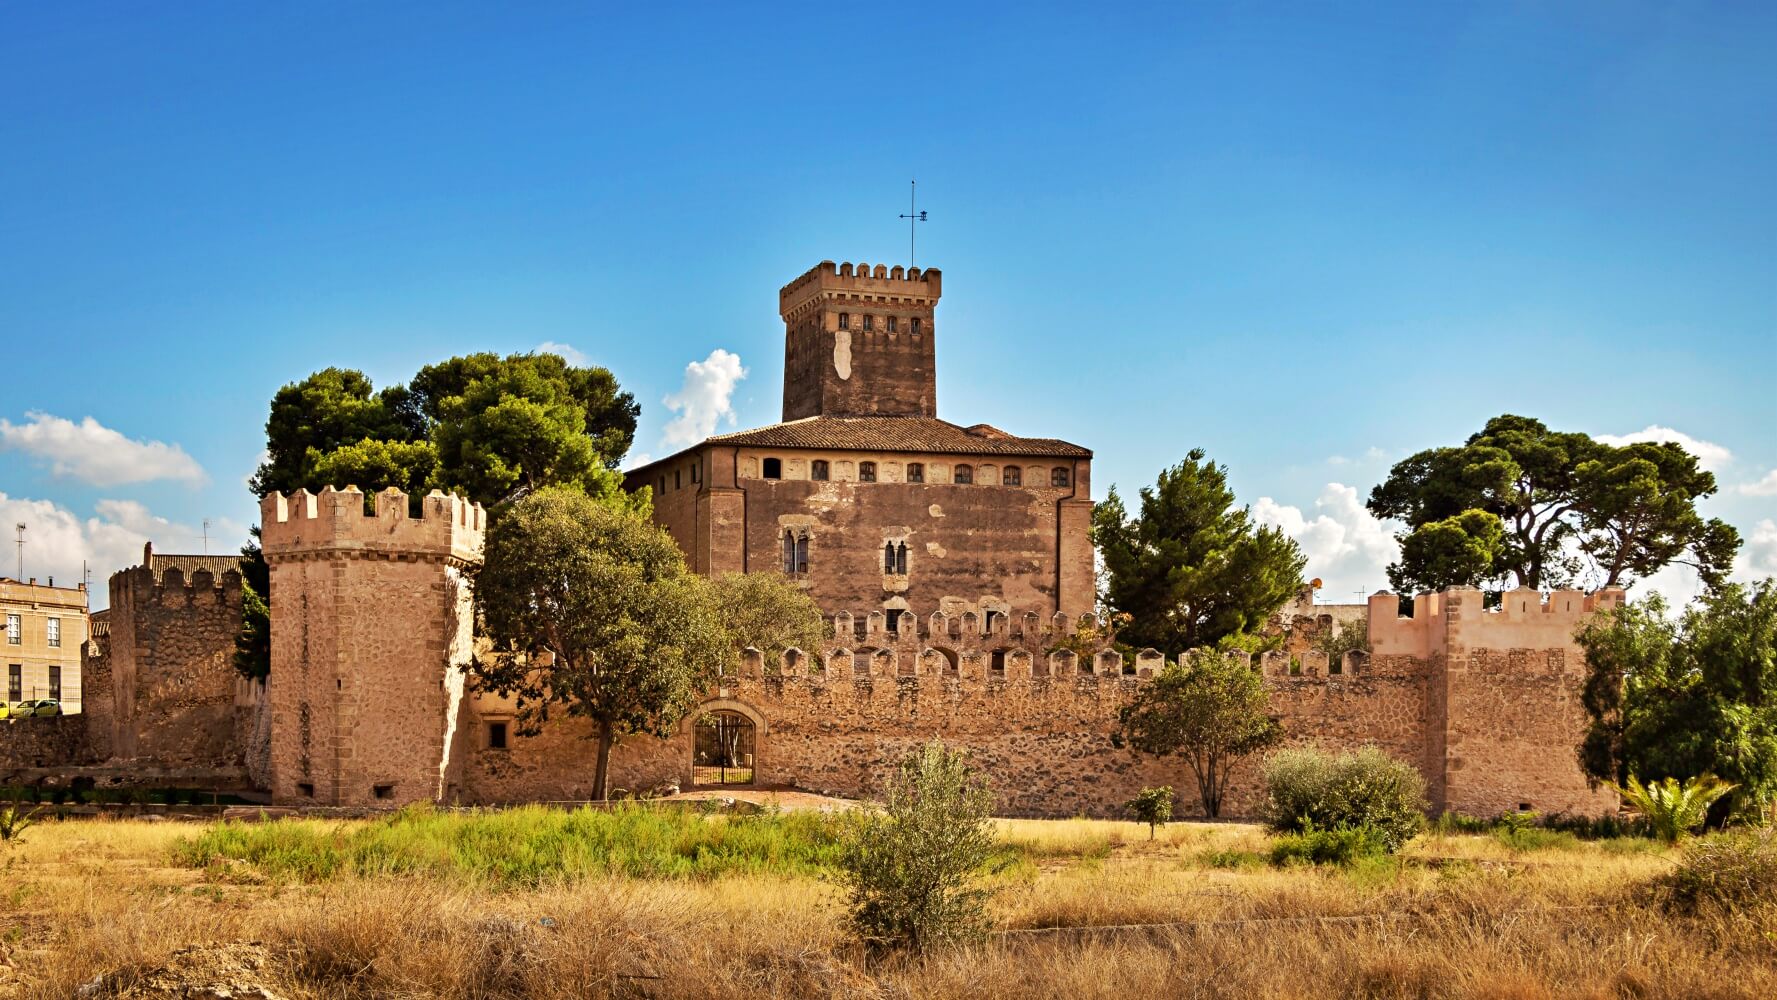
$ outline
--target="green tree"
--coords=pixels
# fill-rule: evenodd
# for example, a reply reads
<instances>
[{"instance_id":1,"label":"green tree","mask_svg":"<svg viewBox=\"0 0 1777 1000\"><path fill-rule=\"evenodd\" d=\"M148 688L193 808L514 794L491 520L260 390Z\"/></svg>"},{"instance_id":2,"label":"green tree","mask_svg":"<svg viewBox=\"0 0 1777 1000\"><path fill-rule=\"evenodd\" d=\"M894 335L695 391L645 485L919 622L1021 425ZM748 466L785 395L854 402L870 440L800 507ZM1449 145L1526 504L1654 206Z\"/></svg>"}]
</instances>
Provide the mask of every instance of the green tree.
<instances>
[{"instance_id":1,"label":"green tree","mask_svg":"<svg viewBox=\"0 0 1777 1000\"><path fill-rule=\"evenodd\" d=\"M1242 759L1276 744L1282 737L1281 725L1268 714L1268 704L1261 674L1242 658L1207 650L1195 650L1179 661L1168 665L1152 681L1141 686L1129 704L1121 709L1113 744L1160 756L1176 754L1184 757L1195 775L1206 816L1218 818L1231 771Z\"/></svg>"},{"instance_id":2,"label":"green tree","mask_svg":"<svg viewBox=\"0 0 1777 1000\"><path fill-rule=\"evenodd\" d=\"M1753 586L1727 585L1707 594L1675 620L1658 594L1591 617L1575 636L1585 654L1587 674L1580 697L1589 721L1578 753L1582 768L1591 779L1625 787L1631 774L1649 782L1713 774L1736 786L1728 808L1750 816L1777 802L1777 583L1766 581Z\"/></svg>"},{"instance_id":3,"label":"green tree","mask_svg":"<svg viewBox=\"0 0 1777 1000\"><path fill-rule=\"evenodd\" d=\"M269 594L269 567L264 558L260 543L261 530L258 525L250 529L250 539L242 548L239 564L242 580L243 617L241 628L236 637L232 663L238 673L249 678L264 678L270 673L270 616L267 598Z\"/></svg>"},{"instance_id":4,"label":"green tree","mask_svg":"<svg viewBox=\"0 0 1777 1000\"><path fill-rule=\"evenodd\" d=\"M1093 538L1102 555L1108 576L1106 603L1131 617L1118 638L1136 648L1151 646L1172 656L1200 646L1213 646L1225 637L1258 630L1299 588L1306 560L1295 542L1276 528L1255 526L1248 509L1236 506L1225 468L1207 460L1202 449L1193 449L1185 461L1160 473L1156 486L1140 490L1140 513L1131 519L1114 487L1093 513Z\"/></svg>"},{"instance_id":5,"label":"green tree","mask_svg":"<svg viewBox=\"0 0 1777 1000\"><path fill-rule=\"evenodd\" d=\"M918 951L977 938L987 929L986 905L992 891L979 883L979 876L995 852L995 842L989 816L993 803L992 791L964 755L934 740L901 759L887 781L883 809L854 811L840 864L843 884L849 889L852 927L873 950L905 949Z\"/></svg>"},{"instance_id":6,"label":"green tree","mask_svg":"<svg viewBox=\"0 0 1777 1000\"><path fill-rule=\"evenodd\" d=\"M1666 442L1611 446L1578 432L1555 432L1533 418L1502 414L1460 446L1426 449L1396 464L1385 481L1373 489L1367 506L1377 516L1405 521L1401 561L1390 567L1390 583L1402 593L1505 581L1532 588L1569 586L1590 564L1603 586L1625 586L1674 562L1694 566L1711 587L1722 584L1740 540L1734 529L1718 519L1706 520L1695 510L1697 501L1716 492L1716 482L1680 444Z\"/></svg>"},{"instance_id":7,"label":"green tree","mask_svg":"<svg viewBox=\"0 0 1777 1000\"><path fill-rule=\"evenodd\" d=\"M1155 839L1157 827L1170 821L1173 813L1173 789L1169 786L1143 788L1137 796L1125 803L1125 807L1136 819L1150 827L1150 840Z\"/></svg>"},{"instance_id":8,"label":"green tree","mask_svg":"<svg viewBox=\"0 0 1777 1000\"><path fill-rule=\"evenodd\" d=\"M571 488L547 487L520 499L487 531L485 564L476 581L476 606L494 645L493 654L477 658L470 670L483 686L515 699L518 733L534 736L554 713L591 720L597 742L594 789L597 799L607 798L610 749L618 738L634 733L666 737L693 708L727 655L726 634L705 580L689 572L673 539L638 513L601 503Z\"/></svg>"},{"instance_id":9,"label":"green tree","mask_svg":"<svg viewBox=\"0 0 1777 1000\"><path fill-rule=\"evenodd\" d=\"M333 450L367 440L406 442L420 437L400 421L392 397L400 394L396 391L375 392L370 379L354 369L327 368L280 389L273 397L266 426L267 455L250 482L253 492L262 497L272 492L291 492L300 488L316 489L328 483L316 479L315 463ZM394 483L360 483L355 484L372 491Z\"/></svg>"},{"instance_id":10,"label":"green tree","mask_svg":"<svg viewBox=\"0 0 1777 1000\"><path fill-rule=\"evenodd\" d=\"M718 618L727 632L726 644L733 656L748 647L760 650L768 670L792 647L812 656L818 654L827 632L820 609L807 592L781 574L770 572L749 573L726 573L709 580Z\"/></svg>"}]
</instances>

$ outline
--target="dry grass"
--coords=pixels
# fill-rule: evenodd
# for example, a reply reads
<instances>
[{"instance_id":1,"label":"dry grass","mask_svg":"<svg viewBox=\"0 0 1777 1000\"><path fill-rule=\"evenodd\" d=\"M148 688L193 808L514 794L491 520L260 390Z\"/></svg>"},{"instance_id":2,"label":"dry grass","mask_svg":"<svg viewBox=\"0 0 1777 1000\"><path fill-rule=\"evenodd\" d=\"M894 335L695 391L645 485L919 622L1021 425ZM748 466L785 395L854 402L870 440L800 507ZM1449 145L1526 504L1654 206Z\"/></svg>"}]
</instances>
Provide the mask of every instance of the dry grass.
<instances>
[{"instance_id":1,"label":"dry grass","mask_svg":"<svg viewBox=\"0 0 1777 1000\"><path fill-rule=\"evenodd\" d=\"M699 881L599 877L539 888L509 889L460 879L347 877L315 884L268 881L246 866L200 870L174 866L172 845L199 828L176 823L74 822L40 826L8 857L0 907L0 996L64 998L106 972L106 995L153 996L169 965L207 960L225 975L250 976L286 997L872 997L1318 997L1539 998L1766 997L1777 995L1777 916L1671 918L1635 902L1630 890L1669 869L1674 855L1596 845L1524 853L1486 836L1436 836L1415 841L1406 860L1347 871L1208 866L1215 852L1263 851L1267 838L1254 826L1176 824L1153 843L1136 823L1002 821L1001 834L1026 859L1002 873L995 917L1011 932L970 950L871 966L842 937L836 889L820 878L743 875ZM263 956L260 969L246 970L242 954ZM1135 923L1166 923L1156 928L1101 929Z\"/></svg>"}]
</instances>

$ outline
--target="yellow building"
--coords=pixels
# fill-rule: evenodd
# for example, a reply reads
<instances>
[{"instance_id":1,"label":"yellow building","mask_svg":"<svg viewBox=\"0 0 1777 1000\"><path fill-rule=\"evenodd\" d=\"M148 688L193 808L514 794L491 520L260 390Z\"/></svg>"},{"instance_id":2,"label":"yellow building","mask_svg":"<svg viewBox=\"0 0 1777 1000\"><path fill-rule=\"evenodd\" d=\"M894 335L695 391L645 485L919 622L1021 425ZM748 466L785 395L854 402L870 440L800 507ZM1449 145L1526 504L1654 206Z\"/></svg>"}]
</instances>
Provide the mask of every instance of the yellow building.
<instances>
[{"instance_id":1,"label":"yellow building","mask_svg":"<svg viewBox=\"0 0 1777 1000\"><path fill-rule=\"evenodd\" d=\"M0 615L4 615L4 631L0 638L0 666L5 667L5 700L9 706L20 701L49 698L61 701L65 713L80 711L82 650L89 631L86 587L66 588L0 578Z\"/></svg>"}]
</instances>

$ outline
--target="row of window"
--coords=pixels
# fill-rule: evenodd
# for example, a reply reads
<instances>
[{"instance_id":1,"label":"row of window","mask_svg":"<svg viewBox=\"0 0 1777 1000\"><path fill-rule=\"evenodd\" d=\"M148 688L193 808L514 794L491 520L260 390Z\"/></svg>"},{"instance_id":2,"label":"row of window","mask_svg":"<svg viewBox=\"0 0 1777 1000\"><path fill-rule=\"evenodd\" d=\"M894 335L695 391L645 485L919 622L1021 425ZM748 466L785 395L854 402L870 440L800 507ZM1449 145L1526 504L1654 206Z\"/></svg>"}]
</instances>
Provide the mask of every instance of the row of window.
<instances>
[{"instance_id":1,"label":"row of window","mask_svg":"<svg viewBox=\"0 0 1777 1000\"><path fill-rule=\"evenodd\" d=\"M685 478L685 469L673 469L671 475L674 490L683 488ZM701 464L695 463L689 466L689 483L696 484L700 482L700 476ZM667 474L663 471L658 478L658 494L664 494L667 489Z\"/></svg>"},{"instance_id":2,"label":"row of window","mask_svg":"<svg viewBox=\"0 0 1777 1000\"><path fill-rule=\"evenodd\" d=\"M783 478L782 460L777 458L765 458L762 463L762 475L764 479L778 480ZM974 484L974 467L966 463L953 466L952 482L956 484ZM826 460L813 460L810 466L810 480L827 482L831 477L830 463ZM1050 486L1067 488L1071 480L1071 470L1063 465L1050 469ZM1022 486L1022 468L1009 465L1001 470L1001 485ZM921 483L925 481L925 463L911 462L906 465L906 483ZM877 463L869 461L858 463L858 482L877 482Z\"/></svg>"},{"instance_id":3,"label":"row of window","mask_svg":"<svg viewBox=\"0 0 1777 1000\"><path fill-rule=\"evenodd\" d=\"M8 702L17 702L24 699L22 664L10 664L8 668ZM61 666L51 665L48 669L48 693L43 696L57 701L61 701ZM32 698L38 697L38 692L32 691Z\"/></svg>"},{"instance_id":4,"label":"row of window","mask_svg":"<svg viewBox=\"0 0 1777 1000\"><path fill-rule=\"evenodd\" d=\"M872 331L876 328L874 322L875 317L869 314L863 314L861 318L861 330L866 331ZM847 330L852 329L851 315L843 312L838 315L838 329ZM886 331L892 333L899 332L898 318L894 316L888 316L884 318ZM922 320L917 317L910 319L909 331L916 335L922 333Z\"/></svg>"},{"instance_id":5,"label":"row of window","mask_svg":"<svg viewBox=\"0 0 1777 1000\"><path fill-rule=\"evenodd\" d=\"M20 614L7 614L6 619L6 640L9 645L22 645L22 619ZM48 647L61 647L61 618L51 617L46 620L46 637Z\"/></svg>"}]
</instances>

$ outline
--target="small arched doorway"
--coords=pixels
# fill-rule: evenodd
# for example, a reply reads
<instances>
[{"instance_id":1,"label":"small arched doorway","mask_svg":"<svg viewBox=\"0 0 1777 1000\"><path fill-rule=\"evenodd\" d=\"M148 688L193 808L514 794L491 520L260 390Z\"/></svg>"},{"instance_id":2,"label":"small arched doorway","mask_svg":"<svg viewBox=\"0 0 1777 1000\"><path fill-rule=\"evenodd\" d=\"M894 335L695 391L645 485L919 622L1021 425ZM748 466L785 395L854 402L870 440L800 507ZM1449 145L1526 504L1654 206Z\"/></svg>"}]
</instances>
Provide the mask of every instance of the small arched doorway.
<instances>
[{"instance_id":1,"label":"small arched doorway","mask_svg":"<svg viewBox=\"0 0 1777 1000\"><path fill-rule=\"evenodd\" d=\"M693 785L698 786L730 786L755 784L756 729L751 719L739 712L728 710L710 710L698 716L693 733Z\"/></svg>"}]
</instances>

